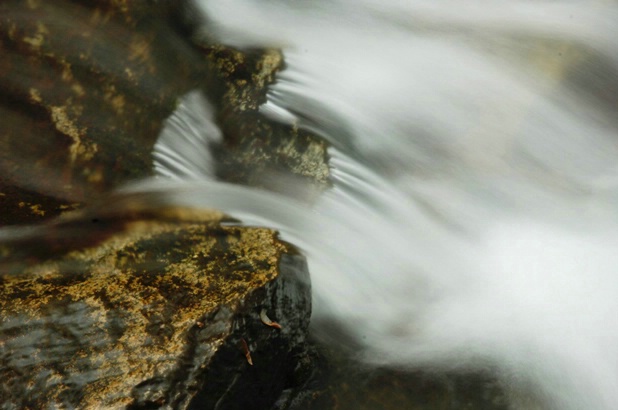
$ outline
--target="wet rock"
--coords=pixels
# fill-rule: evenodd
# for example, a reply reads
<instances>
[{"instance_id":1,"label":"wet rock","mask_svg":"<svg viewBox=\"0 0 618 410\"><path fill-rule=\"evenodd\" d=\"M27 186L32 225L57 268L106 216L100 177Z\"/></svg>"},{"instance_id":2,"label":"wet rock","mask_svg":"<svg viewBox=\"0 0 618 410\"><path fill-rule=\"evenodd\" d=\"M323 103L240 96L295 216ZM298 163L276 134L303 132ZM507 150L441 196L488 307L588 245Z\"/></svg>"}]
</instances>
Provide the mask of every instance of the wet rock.
<instances>
[{"instance_id":1,"label":"wet rock","mask_svg":"<svg viewBox=\"0 0 618 410\"><path fill-rule=\"evenodd\" d=\"M191 29L182 20L182 2L169 2L100 0L95 2L60 0L56 2L10 0L0 3L0 117L4 119L0 131L0 202L4 209L0 224L7 225L42 221L90 203L126 182L150 176L153 172L152 150L164 121L176 107L181 96L193 89L202 89L218 110L218 122L226 137L218 151L219 175L224 180L268 187L273 174L289 174L321 189L329 184L326 147L321 140L293 127L279 124L258 113L258 106L265 101L267 87L283 64L281 53L275 50L235 50L211 43L201 42L199 47L190 41Z\"/></svg>"},{"instance_id":2,"label":"wet rock","mask_svg":"<svg viewBox=\"0 0 618 410\"><path fill-rule=\"evenodd\" d=\"M147 1L124 2L116 1L79 2L61 0L52 2L13 0L0 3L0 143L0 194L4 211L1 221L5 225L47 219L79 204L88 203L99 195L130 181L152 175L152 150L163 121L175 108L179 96L191 89L209 82L208 62L172 27L170 8Z\"/></svg>"},{"instance_id":3,"label":"wet rock","mask_svg":"<svg viewBox=\"0 0 618 410\"><path fill-rule=\"evenodd\" d=\"M268 86L274 83L276 73L284 68L284 60L280 50L238 50L220 45L202 44L202 47L214 69L215 74L224 87L219 99L219 110L218 121L224 134L224 141L217 151L219 177L223 180L276 190L281 190L274 181L277 177L280 183L282 178L293 179L295 184L302 183L304 192L321 191L330 186L327 147L326 141L306 131L298 129L295 125L286 125L270 119L260 112L259 108L266 100Z\"/></svg>"},{"instance_id":4,"label":"wet rock","mask_svg":"<svg viewBox=\"0 0 618 410\"><path fill-rule=\"evenodd\" d=\"M20 245L33 250L28 241L66 229L70 237L77 232L66 227L82 226L83 235L91 235L88 224L106 224L114 229L99 229L96 246L69 245L65 251L43 261L37 254L34 263L17 265L11 256L12 242L6 239L0 248L0 270L0 408L175 408L269 408L289 381L298 355L302 353L310 310L309 286L305 261L292 247L278 240L276 233L268 229L221 226L218 212L184 213L177 209L171 213L161 209L161 218L149 218L82 220L49 229L41 228L27 239L21 238ZM281 329L266 326L259 318L262 311L281 324ZM174 222L168 221L173 213L182 216Z\"/></svg>"},{"instance_id":5,"label":"wet rock","mask_svg":"<svg viewBox=\"0 0 618 410\"><path fill-rule=\"evenodd\" d=\"M308 349L307 353L298 364L303 365L302 376L295 386L285 390L272 410L323 410L327 409L348 410L374 410L378 409L391 410L407 409L414 410L459 410L468 409L505 410L509 408L508 389L497 380L489 368L487 372L475 371L460 371L439 369L418 371L363 365L355 359L353 350L349 351L336 345L326 345L321 342L313 341L313 348Z\"/></svg>"}]
</instances>

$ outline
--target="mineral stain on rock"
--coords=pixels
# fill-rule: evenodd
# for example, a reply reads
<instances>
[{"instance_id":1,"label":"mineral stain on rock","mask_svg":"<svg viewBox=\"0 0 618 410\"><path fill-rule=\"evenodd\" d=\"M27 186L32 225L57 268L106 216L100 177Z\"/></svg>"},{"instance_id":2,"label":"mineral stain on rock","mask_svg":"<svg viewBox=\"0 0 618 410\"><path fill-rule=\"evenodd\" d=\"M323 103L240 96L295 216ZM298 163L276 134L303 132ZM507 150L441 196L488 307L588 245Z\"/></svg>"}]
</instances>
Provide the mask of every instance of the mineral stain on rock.
<instances>
[{"instance_id":1,"label":"mineral stain on rock","mask_svg":"<svg viewBox=\"0 0 618 410\"><path fill-rule=\"evenodd\" d=\"M309 285L304 259L290 246L278 240L276 233L268 229L221 226L217 220L209 222L162 222L131 221L124 229L94 247L77 249L25 268L19 275L2 275L0 299L0 402L3 408L175 408L182 409L198 405L202 408L242 408L243 401L265 409L274 402L289 378L294 355L301 351L310 313ZM259 313L266 308L286 327L278 331L262 324ZM249 367L238 344L243 337L251 350L255 366ZM239 391L245 399L229 393ZM254 397L246 396L257 389Z\"/></svg>"}]
</instances>

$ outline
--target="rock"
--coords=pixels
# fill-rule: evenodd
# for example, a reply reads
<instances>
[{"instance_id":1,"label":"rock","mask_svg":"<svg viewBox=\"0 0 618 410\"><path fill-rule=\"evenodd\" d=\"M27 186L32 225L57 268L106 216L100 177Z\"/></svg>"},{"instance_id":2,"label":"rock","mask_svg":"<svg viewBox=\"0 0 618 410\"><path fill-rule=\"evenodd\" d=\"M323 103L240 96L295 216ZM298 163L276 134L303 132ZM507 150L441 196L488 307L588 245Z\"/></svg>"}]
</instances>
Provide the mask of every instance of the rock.
<instances>
[{"instance_id":1,"label":"rock","mask_svg":"<svg viewBox=\"0 0 618 410\"><path fill-rule=\"evenodd\" d=\"M0 136L0 194L4 212L0 219L1 224L30 223L56 216L68 209L75 208L129 181L152 175L152 149L164 120L174 109L180 96L191 89L209 83L210 73L206 59L170 24L171 14L167 7L156 6L145 0L126 2L113 1L81 2L62 0L52 2L12 0L0 2L0 116L3 120Z\"/></svg>"},{"instance_id":2,"label":"rock","mask_svg":"<svg viewBox=\"0 0 618 410\"><path fill-rule=\"evenodd\" d=\"M266 102L267 87L275 81L275 74L285 66L280 50L246 50L242 51L220 45L202 44L203 49L213 67L217 78L225 85L220 100L219 123L225 136L224 141L218 151L219 177L224 180L264 188L277 190L277 186L273 182L273 176L294 178L296 183L304 183L304 189L299 191L314 191L318 193L330 186L327 145L324 140L296 127L279 123L269 119L259 112L259 106Z\"/></svg>"},{"instance_id":3,"label":"rock","mask_svg":"<svg viewBox=\"0 0 618 410\"><path fill-rule=\"evenodd\" d=\"M478 371L462 371L440 369L419 371L364 365L356 360L354 342L343 349L338 345L326 344L321 341L313 341L313 346L303 358L305 363L303 377L299 379L295 386L285 390L272 410L323 410L327 409L348 410L391 410L408 409L413 410L458 409L470 409L505 410L509 408L509 386L505 386L496 379L489 368L486 372ZM334 334L342 331L333 324L326 324Z\"/></svg>"},{"instance_id":4,"label":"rock","mask_svg":"<svg viewBox=\"0 0 618 410\"><path fill-rule=\"evenodd\" d=\"M129 181L151 176L153 172L152 151L164 121L176 107L181 96L193 89L202 89L218 110L218 121L226 139L218 149L219 175L224 180L268 187L268 179L274 172L295 175L320 190L329 185L326 146L320 139L298 129L271 121L258 112L258 106L265 101L266 91L283 62L280 52L273 50L235 50L211 43L196 46L189 41L191 28L180 20L183 2L168 2L99 0L95 2L61 0L52 2L11 0L0 3L0 117L4 119L0 137L0 203L4 211L0 217L0 226L42 221L91 203L99 197Z\"/></svg>"},{"instance_id":5,"label":"rock","mask_svg":"<svg viewBox=\"0 0 618 410\"><path fill-rule=\"evenodd\" d=\"M276 233L268 229L222 226L219 212L188 212L162 209L158 215L95 219L82 213L71 221L53 224L15 242L5 240L1 248L0 340L0 409L38 408L202 408L269 408L292 376L297 355L301 355L310 313L310 294L305 260L292 247L278 240ZM29 258L12 258L11 245L33 249L27 243L53 233L55 243L65 230L68 237L76 234L74 227L82 227L82 234L97 237L82 247L72 244L51 259L35 253L32 264L13 264ZM281 329L266 326L259 318L262 311L282 325ZM250 351L252 365L248 362L246 348ZM83 227L107 225L93 230Z\"/></svg>"}]
</instances>

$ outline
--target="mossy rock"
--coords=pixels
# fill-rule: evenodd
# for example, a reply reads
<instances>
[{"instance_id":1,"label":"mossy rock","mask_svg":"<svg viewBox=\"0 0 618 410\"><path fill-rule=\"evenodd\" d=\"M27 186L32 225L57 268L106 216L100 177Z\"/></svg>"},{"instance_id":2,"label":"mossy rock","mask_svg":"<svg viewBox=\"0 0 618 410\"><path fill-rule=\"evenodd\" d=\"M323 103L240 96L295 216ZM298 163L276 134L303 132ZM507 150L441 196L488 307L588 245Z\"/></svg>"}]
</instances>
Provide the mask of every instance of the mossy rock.
<instances>
[{"instance_id":1,"label":"mossy rock","mask_svg":"<svg viewBox=\"0 0 618 410\"><path fill-rule=\"evenodd\" d=\"M63 230L75 233L70 227L92 224L104 225L92 241L84 240L86 247L71 245L62 253L49 258L36 254L30 259L21 254L17 266L11 252L11 241L3 243L0 264L0 409L31 408L214 408L216 404L225 408L269 408L292 378L297 355L302 353L311 309L308 275L304 258L290 246L278 240L276 232L267 229L222 226L217 211L198 215L194 212L174 222L143 218L87 220L40 230L31 240ZM262 311L281 324L281 329L268 326L260 319ZM34 250L23 237L18 245Z\"/></svg>"}]
</instances>

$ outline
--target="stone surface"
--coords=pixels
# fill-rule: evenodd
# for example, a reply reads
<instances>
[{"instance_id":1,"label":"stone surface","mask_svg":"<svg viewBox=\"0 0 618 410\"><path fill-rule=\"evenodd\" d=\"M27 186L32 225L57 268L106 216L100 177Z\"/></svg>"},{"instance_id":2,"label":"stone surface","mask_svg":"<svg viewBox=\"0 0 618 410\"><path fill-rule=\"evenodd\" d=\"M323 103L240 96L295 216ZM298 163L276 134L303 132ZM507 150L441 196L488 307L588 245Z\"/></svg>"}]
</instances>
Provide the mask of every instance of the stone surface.
<instances>
[{"instance_id":1,"label":"stone surface","mask_svg":"<svg viewBox=\"0 0 618 410\"><path fill-rule=\"evenodd\" d=\"M213 67L218 79L225 85L219 100L220 107L218 121L224 134L224 143L218 148L219 177L224 180L270 189L278 189L273 182L275 176L280 178L284 176L306 184L305 188L314 188L318 192L328 187L330 173L328 163L327 144L321 139L292 125L285 125L269 119L259 112L259 106L265 102L268 88L275 80L275 74L285 66L280 50L249 50L241 51L219 45L202 44L203 49Z\"/></svg>"},{"instance_id":2,"label":"stone surface","mask_svg":"<svg viewBox=\"0 0 618 410\"><path fill-rule=\"evenodd\" d=\"M56 241L63 229L72 237L81 226L83 236L94 235L95 246L68 246L63 253L43 261L40 254L34 256L35 263L14 263L25 258L11 258L11 241L5 241L0 248L0 287L0 409L40 408L215 408L262 408L269 408L292 375L297 355L301 353L310 314L310 296L306 266L303 258L291 247L279 241L275 232L260 228L244 228L220 225L221 214L216 212L190 213L172 223L170 214L182 214L181 209L156 217L113 220L79 216L72 222L45 228L18 243L29 250L28 241L53 233ZM281 330L266 326L260 319L262 308L283 326ZM243 347L245 343L251 353L253 365L248 364ZM92 224L109 226L97 229L84 228Z\"/></svg>"},{"instance_id":3,"label":"stone surface","mask_svg":"<svg viewBox=\"0 0 618 410\"><path fill-rule=\"evenodd\" d=\"M179 96L198 85L209 83L208 63L169 23L171 17L166 7L156 7L147 1L124 2L114 1L82 2L66 1L8 0L0 3L0 179L0 194L4 211L0 223L9 224L37 221L60 214L68 207L90 202L99 195L128 181L153 174L151 152L162 123L175 107Z\"/></svg>"},{"instance_id":4,"label":"stone surface","mask_svg":"<svg viewBox=\"0 0 618 410\"><path fill-rule=\"evenodd\" d=\"M93 202L96 198L129 181L152 175L152 149L165 118L171 114L183 94L192 89L201 88L218 110L217 120L225 136L224 143L217 147L219 176L224 180L269 188L273 174L293 175L320 190L327 186L329 173L325 143L310 134L265 118L257 109L265 100L267 87L283 64L281 53L275 50L236 50L210 43L192 44L190 25L180 20L183 14L180 2L138 0L129 2L116 0L74 1L7 0L0 3L0 138L0 205L4 211L0 216L0 226L39 222Z\"/></svg>"}]
</instances>

